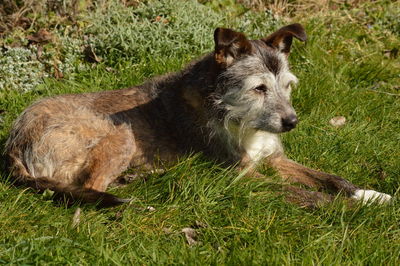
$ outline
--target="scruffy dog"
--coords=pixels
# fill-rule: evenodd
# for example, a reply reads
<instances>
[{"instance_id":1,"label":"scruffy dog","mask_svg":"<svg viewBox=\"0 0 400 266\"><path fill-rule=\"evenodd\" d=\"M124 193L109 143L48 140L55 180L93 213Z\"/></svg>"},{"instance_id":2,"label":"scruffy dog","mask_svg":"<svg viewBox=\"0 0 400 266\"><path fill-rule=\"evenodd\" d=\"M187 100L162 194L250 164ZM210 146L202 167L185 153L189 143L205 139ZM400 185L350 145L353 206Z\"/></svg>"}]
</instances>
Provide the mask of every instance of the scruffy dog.
<instances>
[{"instance_id":1,"label":"scruffy dog","mask_svg":"<svg viewBox=\"0 0 400 266\"><path fill-rule=\"evenodd\" d=\"M363 190L340 177L307 168L285 157L279 135L294 128L298 122L296 113L290 102L291 85L297 83L297 79L289 70L288 59L293 37L305 42L307 36L301 24L293 24L284 27L265 38L258 40L248 40L244 34L225 28L217 28L214 34L215 50L194 62L181 71L154 78L139 86L127 89L75 95L64 95L43 99L28 107L15 122L4 151L9 158L12 175L16 181L40 190L49 189L72 198L90 202L97 202L103 206L111 206L128 201L105 192L109 184L116 181L123 171L130 167L139 171L150 170L159 162L173 164L181 156L195 152L201 152L210 158L219 162L237 166L249 176L261 176L255 170L257 164L264 163L274 168L286 180L335 193L341 192L345 195L358 200L384 202L389 201L391 196L371 190ZM291 186L285 186L288 193L305 205L312 205L321 200L332 199L323 192L309 191Z\"/></svg>"}]
</instances>

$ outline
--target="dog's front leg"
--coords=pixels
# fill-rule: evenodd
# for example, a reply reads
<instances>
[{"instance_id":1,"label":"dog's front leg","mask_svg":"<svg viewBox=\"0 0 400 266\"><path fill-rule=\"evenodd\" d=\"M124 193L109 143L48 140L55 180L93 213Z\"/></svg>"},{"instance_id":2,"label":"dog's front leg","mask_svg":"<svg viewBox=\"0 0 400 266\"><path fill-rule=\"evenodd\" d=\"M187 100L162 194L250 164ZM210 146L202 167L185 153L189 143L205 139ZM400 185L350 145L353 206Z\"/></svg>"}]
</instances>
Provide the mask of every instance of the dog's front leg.
<instances>
[{"instance_id":1,"label":"dog's front leg","mask_svg":"<svg viewBox=\"0 0 400 266\"><path fill-rule=\"evenodd\" d=\"M283 195L285 199L289 202L294 203L302 207L311 208L316 208L321 205L325 203L333 201L333 197L323 192L315 191L309 191L305 189L295 186L287 184L283 184L276 192ZM241 162L238 165L237 169L240 173L240 176L244 176L251 179L256 178L266 179L266 176L257 171L257 163L251 160L248 155L245 154L242 158ZM307 184L311 186L313 184ZM273 182L272 178L271 180Z\"/></svg>"},{"instance_id":2,"label":"dog's front leg","mask_svg":"<svg viewBox=\"0 0 400 266\"><path fill-rule=\"evenodd\" d=\"M301 183L310 187L314 187L320 189L326 189L332 192L337 193L342 192L347 196L357 200L361 200L365 203L375 201L381 203L390 201L391 197L390 195L372 190L364 190L359 188L350 182L341 177L308 168L283 156L279 156L270 160L271 166L277 170L281 177L291 182Z\"/></svg>"}]
</instances>

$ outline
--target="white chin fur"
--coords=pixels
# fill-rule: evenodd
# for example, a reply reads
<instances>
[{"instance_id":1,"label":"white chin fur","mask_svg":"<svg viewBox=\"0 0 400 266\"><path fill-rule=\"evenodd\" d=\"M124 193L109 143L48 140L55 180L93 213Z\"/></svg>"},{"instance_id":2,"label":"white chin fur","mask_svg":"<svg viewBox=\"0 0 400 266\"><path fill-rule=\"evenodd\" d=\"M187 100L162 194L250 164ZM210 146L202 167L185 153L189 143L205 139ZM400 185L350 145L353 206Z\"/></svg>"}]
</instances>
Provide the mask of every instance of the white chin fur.
<instances>
[{"instance_id":1,"label":"white chin fur","mask_svg":"<svg viewBox=\"0 0 400 266\"><path fill-rule=\"evenodd\" d=\"M390 201L392 197L390 195L383 193L378 192L373 190L365 190L359 189L361 190L356 190L356 191L352 197L352 198L357 200L362 201L363 204L376 203L382 204L390 202Z\"/></svg>"}]
</instances>

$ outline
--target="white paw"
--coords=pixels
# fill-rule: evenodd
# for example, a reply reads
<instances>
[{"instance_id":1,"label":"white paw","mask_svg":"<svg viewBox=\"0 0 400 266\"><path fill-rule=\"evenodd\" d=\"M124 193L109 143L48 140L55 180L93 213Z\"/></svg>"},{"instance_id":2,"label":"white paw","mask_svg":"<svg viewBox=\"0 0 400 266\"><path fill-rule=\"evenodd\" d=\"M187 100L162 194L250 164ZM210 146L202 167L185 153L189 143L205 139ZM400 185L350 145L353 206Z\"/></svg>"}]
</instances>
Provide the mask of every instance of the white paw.
<instances>
[{"instance_id":1,"label":"white paw","mask_svg":"<svg viewBox=\"0 0 400 266\"><path fill-rule=\"evenodd\" d=\"M392 196L389 195L384 193L379 192L372 190L366 190L358 189L360 190L356 190L356 191L352 197L354 199L362 201L363 204L376 203L383 204L388 202L391 200Z\"/></svg>"}]
</instances>

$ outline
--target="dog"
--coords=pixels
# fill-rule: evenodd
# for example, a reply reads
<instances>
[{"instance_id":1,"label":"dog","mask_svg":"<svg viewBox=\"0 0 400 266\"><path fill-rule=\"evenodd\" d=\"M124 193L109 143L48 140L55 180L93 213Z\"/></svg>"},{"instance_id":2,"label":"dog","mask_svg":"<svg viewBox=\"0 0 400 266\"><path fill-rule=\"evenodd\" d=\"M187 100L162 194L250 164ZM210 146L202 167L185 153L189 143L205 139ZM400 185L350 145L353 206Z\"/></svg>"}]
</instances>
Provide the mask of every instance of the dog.
<instances>
[{"instance_id":1,"label":"dog","mask_svg":"<svg viewBox=\"0 0 400 266\"><path fill-rule=\"evenodd\" d=\"M242 33L226 28L217 28L214 33L215 50L188 65L181 71L153 78L141 85L127 89L72 95L55 96L37 101L25 110L14 123L5 148L13 180L41 191L48 189L73 199L106 207L113 206L129 201L106 192L107 187L118 180L122 172L129 168L139 171L151 171L157 164L172 165L179 157L193 153L200 153L217 162L228 165L234 165L248 177L263 177L256 169L259 164L265 164L275 169L283 179L293 183L299 183L315 189L310 191L289 184L284 187L290 199L306 206L315 206L318 202L333 199L327 192L341 193L350 198L364 202L389 202L391 195L370 190L363 190L341 177L308 168L286 158L280 139L280 134L294 129L299 121L290 100L291 87L298 82L296 76L290 72L288 60L293 39L305 42L307 37L303 26L297 23L283 27L266 37L258 40L250 40Z\"/></svg>"}]
</instances>

